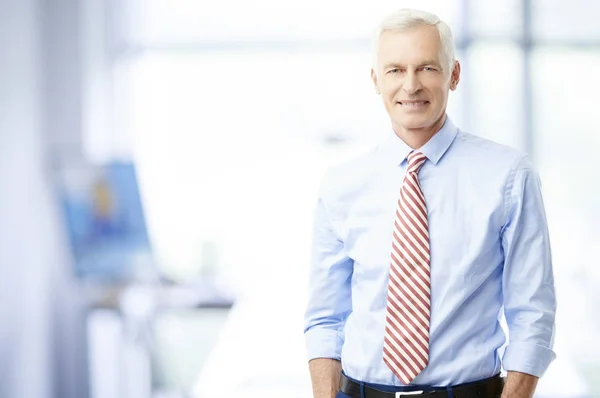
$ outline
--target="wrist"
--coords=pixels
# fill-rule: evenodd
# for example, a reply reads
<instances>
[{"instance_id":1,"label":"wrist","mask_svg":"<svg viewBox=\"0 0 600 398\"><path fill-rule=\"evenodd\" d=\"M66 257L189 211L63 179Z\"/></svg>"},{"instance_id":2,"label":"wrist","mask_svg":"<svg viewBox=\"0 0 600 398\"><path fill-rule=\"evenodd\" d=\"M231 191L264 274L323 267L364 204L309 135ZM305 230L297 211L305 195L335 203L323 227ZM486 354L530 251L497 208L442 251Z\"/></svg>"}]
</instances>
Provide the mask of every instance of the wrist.
<instances>
[{"instance_id":1,"label":"wrist","mask_svg":"<svg viewBox=\"0 0 600 398\"><path fill-rule=\"evenodd\" d=\"M507 376L506 381L501 398L532 398L538 381L538 377L524 373L513 371L509 371Z\"/></svg>"}]
</instances>

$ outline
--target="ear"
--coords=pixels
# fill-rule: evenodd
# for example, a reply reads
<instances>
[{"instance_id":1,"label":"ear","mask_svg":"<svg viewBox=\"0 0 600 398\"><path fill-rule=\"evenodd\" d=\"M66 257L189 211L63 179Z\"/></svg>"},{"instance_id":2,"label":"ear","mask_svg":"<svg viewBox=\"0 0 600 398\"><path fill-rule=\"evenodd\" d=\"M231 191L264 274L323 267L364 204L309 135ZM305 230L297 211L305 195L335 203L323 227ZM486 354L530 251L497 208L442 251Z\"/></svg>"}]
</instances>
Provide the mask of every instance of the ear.
<instances>
[{"instance_id":1,"label":"ear","mask_svg":"<svg viewBox=\"0 0 600 398\"><path fill-rule=\"evenodd\" d=\"M453 69L451 73L450 82L450 88L453 92L457 87L460 80L461 67L459 61L455 61Z\"/></svg>"},{"instance_id":2,"label":"ear","mask_svg":"<svg viewBox=\"0 0 600 398\"><path fill-rule=\"evenodd\" d=\"M375 72L374 68L371 68L371 76L375 89L377 95L381 94L381 90L379 89L377 73Z\"/></svg>"}]
</instances>

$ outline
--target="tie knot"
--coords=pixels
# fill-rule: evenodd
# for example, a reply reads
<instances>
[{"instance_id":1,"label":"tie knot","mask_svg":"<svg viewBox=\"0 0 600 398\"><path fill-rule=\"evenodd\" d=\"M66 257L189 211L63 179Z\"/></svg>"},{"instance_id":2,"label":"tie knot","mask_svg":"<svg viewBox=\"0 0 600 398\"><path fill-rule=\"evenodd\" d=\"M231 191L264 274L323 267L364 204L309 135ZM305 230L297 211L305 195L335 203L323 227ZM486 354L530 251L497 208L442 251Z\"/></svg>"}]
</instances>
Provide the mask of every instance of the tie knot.
<instances>
[{"instance_id":1,"label":"tie knot","mask_svg":"<svg viewBox=\"0 0 600 398\"><path fill-rule=\"evenodd\" d=\"M414 152L414 151L409 154L407 159L408 161L408 172L411 172L418 173L418 172L426 160L427 158L423 153L419 152Z\"/></svg>"}]
</instances>

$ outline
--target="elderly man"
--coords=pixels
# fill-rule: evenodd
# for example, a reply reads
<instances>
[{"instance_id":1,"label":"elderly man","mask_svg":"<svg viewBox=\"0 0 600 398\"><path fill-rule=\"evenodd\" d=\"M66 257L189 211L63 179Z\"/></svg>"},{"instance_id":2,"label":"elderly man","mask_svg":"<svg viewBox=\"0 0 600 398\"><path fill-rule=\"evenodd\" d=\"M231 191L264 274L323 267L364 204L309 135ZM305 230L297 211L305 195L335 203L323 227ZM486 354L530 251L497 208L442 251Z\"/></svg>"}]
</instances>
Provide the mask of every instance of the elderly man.
<instances>
[{"instance_id":1,"label":"elderly man","mask_svg":"<svg viewBox=\"0 0 600 398\"><path fill-rule=\"evenodd\" d=\"M305 335L315 398L350 397L380 398L410 397L532 397L537 381L555 357L552 347L556 305L550 246L538 175L524 153L459 130L446 115L448 93L459 85L461 67L455 56L451 29L436 16L426 12L402 9L386 18L378 31L375 62L371 73L376 92L380 94L391 121L391 131L378 147L361 157L328 170L322 182L315 217L309 299L305 323ZM498 350L507 340L499 320L503 309L511 338L501 359ZM507 372L506 379L500 376L502 366Z\"/></svg>"}]
</instances>

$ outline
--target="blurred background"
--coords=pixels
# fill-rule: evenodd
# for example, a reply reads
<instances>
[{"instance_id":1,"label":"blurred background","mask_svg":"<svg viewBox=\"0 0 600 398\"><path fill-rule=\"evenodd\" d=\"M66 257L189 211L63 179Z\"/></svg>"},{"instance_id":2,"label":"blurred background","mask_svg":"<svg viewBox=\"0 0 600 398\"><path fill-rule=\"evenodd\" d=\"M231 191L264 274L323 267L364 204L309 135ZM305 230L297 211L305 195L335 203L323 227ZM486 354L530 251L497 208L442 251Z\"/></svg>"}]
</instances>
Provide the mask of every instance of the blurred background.
<instances>
[{"instance_id":1,"label":"blurred background","mask_svg":"<svg viewBox=\"0 0 600 398\"><path fill-rule=\"evenodd\" d=\"M559 307L555 349L559 357L542 380L537 396L561 398L600 397L600 231L600 128L596 119L600 98L600 3L594 0L496 0L379 0L367 1L317 0L0 0L0 398L129 398L310 397L302 329L312 213L319 179L326 167L370 149L389 129L389 122L370 81L371 35L384 14L398 7L417 7L437 13L452 26L463 71L459 89L451 95L448 113L462 129L529 152L541 174L551 234Z\"/></svg>"}]
</instances>

